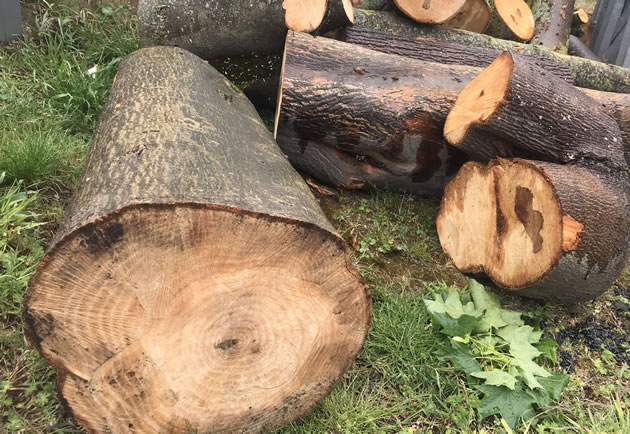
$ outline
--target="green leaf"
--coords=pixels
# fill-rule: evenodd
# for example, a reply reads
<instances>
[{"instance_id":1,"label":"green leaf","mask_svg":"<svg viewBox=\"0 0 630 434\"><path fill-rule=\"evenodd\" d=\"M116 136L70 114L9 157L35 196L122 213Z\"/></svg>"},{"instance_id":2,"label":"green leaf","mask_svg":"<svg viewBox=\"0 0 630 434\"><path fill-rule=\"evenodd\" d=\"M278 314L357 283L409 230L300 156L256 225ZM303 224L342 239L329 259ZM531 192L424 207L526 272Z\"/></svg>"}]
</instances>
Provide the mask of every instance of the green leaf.
<instances>
[{"instance_id":1,"label":"green leaf","mask_svg":"<svg viewBox=\"0 0 630 434\"><path fill-rule=\"evenodd\" d=\"M543 340L533 345L540 351L541 355L549 360L555 365L557 362L557 350L558 346L556 342L549 336L545 336Z\"/></svg>"},{"instance_id":2,"label":"green leaf","mask_svg":"<svg viewBox=\"0 0 630 434\"><path fill-rule=\"evenodd\" d=\"M489 416L499 414L506 420L511 429L514 429L518 421L522 418L529 419L535 415L535 411L533 406L536 402L535 397L520 389L511 390L504 386L481 385L475 388L484 394L478 411L480 419L484 419Z\"/></svg>"},{"instance_id":3,"label":"green leaf","mask_svg":"<svg viewBox=\"0 0 630 434\"><path fill-rule=\"evenodd\" d=\"M515 358L512 363L514 365L518 367L520 371L520 375L528 386L532 389L539 388L543 388L539 381L541 379L535 377L549 377L551 374L542 367L531 360L527 359Z\"/></svg>"},{"instance_id":4,"label":"green leaf","mask_svg":"<svg viewBox=\"0 0 630 434\"><path fill-rule=\"evenodd\" d=\"M445 300L443 294L434 294L434 300L424 300L425 305L432 316L433 322L441 326L444 333L450 336L465 336L471 333L475 328L481 319L482 313L476 311L472 302L463 305L456 291L450 291L447 295Z\"/></svg>"},{"instance_id":5,"label":"green leaf","mask_svg":"<svg viewBox=\"0 0 630 434\"><path fill-rule=\"evenodd\" d=\"M506 372L498 370L489 371L475 372L470 375L477 378L485 379L485 384L490 385L501 386L505 386L514 391L517 379L512 375Z\"/></svg>"},{"instance_id":6,"label":"green leaf","mask_svg":"<svg viewBox=\"0 0 630 434\"><path fill-rule=\"evenodd\" d=\"M487 291L483 285L472 279L468 279L468 287L476 309L478 311L484 312L483 317L475 331L482 333L489 332L493 326L496 329L509 325L522 325L524 324L521 318L521 314L517 312L513 312L502 309L498 297L494 294Z\"/></svg>"},{"instance_id":7,"label":"green leaf","mask_svg":"<svg viewBox=\"0 0 630 434\"><path fill-rule=\"evenodd\" d=\"M517 358L527 360L531 360L541 354L539 350L530 343L530 338L537 335L537 332L530 326L523 326L509 325L498 330L497 334L507 342L510 346L510 354Z\"/></svg>"},{"instance_id":8,"label":"green leaf","mask_svg":"<svg viewBox=\"0 0 630 434\"><path fill-rule=\"evenodd\" d=\"M569 380L569 376L564 373L554 373L545 378L539 378L539 382L552 399L557 402L560 398L562 392L567 385Z\"/></svg>"},{"instance_id":9,"label":"green leaf","mask_svg":"<svg viewBox=\"0 0 630 434\"><path fill-rule=\"evenodd\" d=\"M443 350L437 353L438 359L445 361L450 361L456 369L463 371L467 374L471 374L482 370L479 364L473 357L472 351L470 349L467 345L451 340L450 339L451 348L447 350Z\"/></svg>"}]
</instances>

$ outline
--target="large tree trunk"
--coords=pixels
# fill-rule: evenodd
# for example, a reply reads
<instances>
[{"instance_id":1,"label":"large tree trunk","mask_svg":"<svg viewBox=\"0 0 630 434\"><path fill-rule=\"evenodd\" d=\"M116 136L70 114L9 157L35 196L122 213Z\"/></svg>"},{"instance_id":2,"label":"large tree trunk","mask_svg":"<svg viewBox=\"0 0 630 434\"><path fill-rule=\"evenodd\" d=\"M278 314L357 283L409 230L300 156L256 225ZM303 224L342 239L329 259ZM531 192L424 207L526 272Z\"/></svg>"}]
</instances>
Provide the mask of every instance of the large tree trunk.
<instances>
[{"instance_id":1,"label":"large tree trunk","mask_svg":"<svg viewBox=\"0 0 630 434\"><path fill-rule=\"evenodd\" d=\"M339 39L385 53L401 55L415 59L445 64L464 65L484 68L490 65L502 51L498 49L469 46L457 43L438 41L428 38L420 38L416 39L356 26L351 26L346 28L338 34ZM568 82L573 84L573 76L567 67L542 56L525 54L528 60L543 70L551 72Z\"/></svg>"},{"instance_id":2,"label":"large tree trunk","mask_svg":"<svg viewBox=\"0 0 630 434\"><path fill-rule=\"evenodd\" d=\"M57 369L61 394L78 421L91 432L265 432L303 416L327 395L359 351L369 326L371 304L364 283L351 265L342 239L329 224L308 188L286 160L245 96L201 59L179 48L157 47L137 51L123 61L92 143L86 171L61 227L31 281L25 299L26 323L30 336L46 359Z\"/></svg>"},{"instance_id":3,"label":"large tree trunk","mask_svg":"<svg viewBox=\"0 0 630 434\"><path fill-rule=\"evenodd\" d=\"M243 56L258 53L277 53L281 51L288 28L293 30L321 34L353 22L351 0L273 0L252 4L251 0L221 1L193 0L140 0L138 8L138 25L140 37L143 46L158 45L168 45L181 47L205 59L211 59L223 56Z\"/></svg>"},{"instance_id":4,"label":"large tree trunk","mask_svg":"<svg viewBox=\"0 0 630 434\"><path fill-rule=\"evenodd\" d=\"M290 32L287 38L275 130L278 143L294 165L333 185L355 187L368 183L423 194L441 194L445 184L456 172L466 158L462 153L445 145L442 133L444 120L457 95L478 72L476 68L442 65L381 53L338 41Z\"/></svg>"},{"instance_id":5,"label":"large tree trunk","mask_svg":"<svg viewBox=\"0 0 630 434\"><path fill-rule=\"evenodd\" d=\"M440 130L453 103L464 87L483 71L479 68L431 63L400 56L383 54L364 48L325 39L290 33L288 40L276 120L276 136L279 144L295 166L324 182L342 188L357 188L368 184L425 194L442 194L444 186L466 159L466 155L445 144ZM622 125L622 136L630 136L630 118L626 95L590 90L584 90L601 104L611 109L610 113ZM493 136L486 136L485 143L507 147ZM389 44L396 51L404 51L404 45ZM447 49L445 58L454 59L460 54L456 51L452 57ZM494 158L498 149L493 147L487 159ZM362 30L352 28L348 34L361 34ZM434 50L438 58L445 53ZM579 92L580 100L588 98ZM417 53L432 53L429 49ZM630 152L626 141L626 155ZM435 60L429 55L426 60Z\"/></svg>"},{"instance_id":6,"label":"large tree trunk","mask_svg":"<svg viewBox=\"0 0 630 434\"><path fill-rule=\"evenodd\" d=\"M467 86L457 99L445 123L444 134L448 142L462 150L475 159L485 162L497 156L514 156L531 157L559 163L568 163L590 160L608 164L612 168L623 170L627 169L621 132L617 123L600 104L588 97L578 89L550 74L546 74L531 65L524 57L505 52ZM507 149L495 149L488 137L497 137L503 140Z\"/></svg>"},{"instance_id":7,"label":"large tree trunk","mask_svg":"<svg viewBox=\"0 0 630 434\"><path fill-rule=\"evenodd\" d=\"M564 66L570 70L577 86L600 90L623 93L630 93L630 70L616 66L577 57L559 54L542 47L531 44L521 44L475 33L458 30L448 30L433 26L420 25L406 18L393 13L356 9L355 14L355 26L377 30L414 38L427 38L439 41L459 43L465 45L509 51L520 54L531 54L545 57L554 62Z\"/></svg>"},{"instance_id":8,"label":"large tree trunk","mask_svg":"<svg viewBox=\"0 0 630 434\"><path fill-rule=\"evenodd\" d=\"M573 302L594 298L610 287L614 279L618 277L627 261L630 238L630 205L628 199L628 181L626 177L613 177L607 170L535 161L498 159L486 166L475 162L466 163L446 189L437 219L438 234L443 248L460 271L469 274L485 274L498 286L532 297L567 302Z\"/></svg>"}]
</instances>

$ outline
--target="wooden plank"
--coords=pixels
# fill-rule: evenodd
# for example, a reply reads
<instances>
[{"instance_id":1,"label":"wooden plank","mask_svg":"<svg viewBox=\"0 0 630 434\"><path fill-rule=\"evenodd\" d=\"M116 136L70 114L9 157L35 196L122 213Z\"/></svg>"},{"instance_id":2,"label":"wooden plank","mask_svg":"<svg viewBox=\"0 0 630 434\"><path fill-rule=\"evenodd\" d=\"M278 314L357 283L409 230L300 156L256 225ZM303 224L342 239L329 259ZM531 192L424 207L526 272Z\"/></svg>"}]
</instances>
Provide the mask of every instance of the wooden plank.
<instances>
[{"instance_id":1,"label":"wooden plank","mask_svg":"<svg viewBox=\"0 0 630 434\"><path fill-rule=\"evenodd\" d=\"M21 12L19 0L2 0L0 3L0 42L9 42L20 37L22 33L22 29Z\"/></svg>"}]
</instances>

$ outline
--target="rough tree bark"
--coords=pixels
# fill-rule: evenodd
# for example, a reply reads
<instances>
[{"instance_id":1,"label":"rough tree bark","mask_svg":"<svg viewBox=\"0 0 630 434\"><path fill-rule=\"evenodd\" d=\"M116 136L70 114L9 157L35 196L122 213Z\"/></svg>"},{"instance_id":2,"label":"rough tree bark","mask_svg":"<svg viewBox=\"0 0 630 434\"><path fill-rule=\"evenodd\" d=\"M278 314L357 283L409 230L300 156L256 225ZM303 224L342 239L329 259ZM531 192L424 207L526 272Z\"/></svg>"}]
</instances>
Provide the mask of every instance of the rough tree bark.
<instances>
[{"instance_id":1,"label":"rough tree bark","mask_svg":"<svg viewBox=\"0 0 630 434\"><path fill-rule=\"evenodd\" d=\"M392 13L357 9L355 13L355 26L377 30L414 38L429 38L437 41L452 42L472 46L502 50L523 54L531 54L545 57L556 63L566 66L571 72L577 86L607 91L623 93L630 93L630 70L623 68L573 56L563 55L533 44L521 44L511 41L507 41L480 34L458 30L448 30L433 26L426 26L420 25L404 17Z\"/></svg>"},{"instance_id":2,"label":"rough tree bark","mask_svg":"<svg viewBox=\"0 0 630 434\"><path fill-rule=\"evenodd\" d=\"M317 178L332 185L355 188L367 183L424 194L441 194L444 186L466 159L464 155L445 145L441 130L446 115L457 95L478 72L476 68L442 65L381 53L338 41L290 32L287 39L276 121L275 133L278 143L295 166L307 171Z\"/></svg>"},{"instance_id":3,"label":"rough tree bark","mask_svg":"<svg viewBox=\"0 0 630 434\"><path fill-rule=\"evenodd\" d=\"M315 198L275 144L250 102L228 81L199 58L179 48L153 47L131 54L122 64L95 134L84 175L62 225L30 282L25 299L25 317L30 338L57 371L61 395L78 421L91 432L253 432L268 431L305 415L329 392L359 351L368 329L371 307L366 287L350 263L342 240L325 218Z\"/></svg>"},{"instance_id":4,"label":"rough tree bark","mask_svg":"<svg viewBox=\"0 0 630 434\"><path fill-rule=\"evenodd\" d=\"M521 57L505 52L467 86L465 90L459 95L446 120L444 132L447 141L465 152L475 160L485 161L504 154L505 149L495 150L491 141L478 140L488 136L496 136L506 142L508 156L523 156L559 163L569 163L584 160L603 162L617 169L627 169L621 133L617 123L600 104L588 97L584 93L551 74L545 74Z\"/></svg>"},{"instance_id":5,"label":"rough tree bark","mask_svg":"<svg viewBox=\"0 0 630 434\"><path fill-rule=\"evenodd\" d=\"M451 257L459 270L468 274L485 274L498 286L532 297L570 303L595 298L608 288L621 272L628 258L630 235L630 205L628 199L628 177L611 174L606 168L582 167L536 161L499 159L491 161L487 166L474 162L466 163L455 178L446 188L437 219L437 230L444 251Z\"/></svg>"},{"instance_id":6,"label":"rough tree bark","mask_svg":"<svg viewBox=\"0 0 630 434\"><path fill-rule=\"evenodd\" d=\"M438 41L428 38L422 38L414 39L375 30L354 26L350 26L338 33L339 38L343 41L363 46L371 49L390 54L395 54L416 59L446 64L452 64L472 66L484 68L490 65L502 51L498 49L469 46L456 43ZM559 64L543 56L525 54L528 60L542 69L553 73L568 82L573 84L573 77L570 70L565 65Z\"/></svg>"},{"instance_id":7,"label":"rough tree bark","mask_svg":"<svg viewBox=\"0 0 630 434\"><path fill-rule=\"evenodd\" d=\"M142 46L159 45L168 45L181 47L205 59L211 59L223 56L243 56L258 53L276 53L281 51L288 27L294 30L321 34L339 27L340 23L352 24L352 5L350 0L271 0L257 3L253 6L251 1L241 0L232 1L180 0L140 0L138 8L138 27Z\"/></svg>"}]
</instances>

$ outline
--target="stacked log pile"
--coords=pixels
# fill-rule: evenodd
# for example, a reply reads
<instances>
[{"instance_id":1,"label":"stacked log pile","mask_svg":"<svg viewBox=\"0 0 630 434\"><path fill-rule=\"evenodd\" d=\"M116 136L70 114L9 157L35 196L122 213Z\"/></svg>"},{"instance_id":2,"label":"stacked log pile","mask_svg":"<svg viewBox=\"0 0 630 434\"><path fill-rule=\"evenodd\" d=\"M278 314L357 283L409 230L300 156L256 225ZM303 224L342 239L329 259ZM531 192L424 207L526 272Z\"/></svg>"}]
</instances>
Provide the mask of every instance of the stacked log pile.
<instances>
[{"instance_id":1,"label":"stacked log pile","mask_svg":"<svg viewBox=\"0 0 630 434\"><path fill-rule=\"evenodd\" d=\"M178 45L143 49L124 60L93 140L86 172L62 226L29 286L24 313L32 340L59 374L61 393L77 420L92 432L267 432L306 415L332 388L355 358L366 335L372 309L365 285L348 260L344 242L326 220L305 183L288 164L338 188L357 189L369 185L443 197L436 227L443 247L459 270L528 296L571 303L596 297L621 273L630 249L630 70L564 54L574 13L572 0L533 0L531 9L523 0L370 1L357 10L351 0L274 0L263 2L188 0L140 0L138 12L142 45ZM265 95L276 111L273 137L244 94L206 62L247 70L233 75L251 95ZM512 41L493 37L497 28Z\"/></svg>"}]
</instances>

